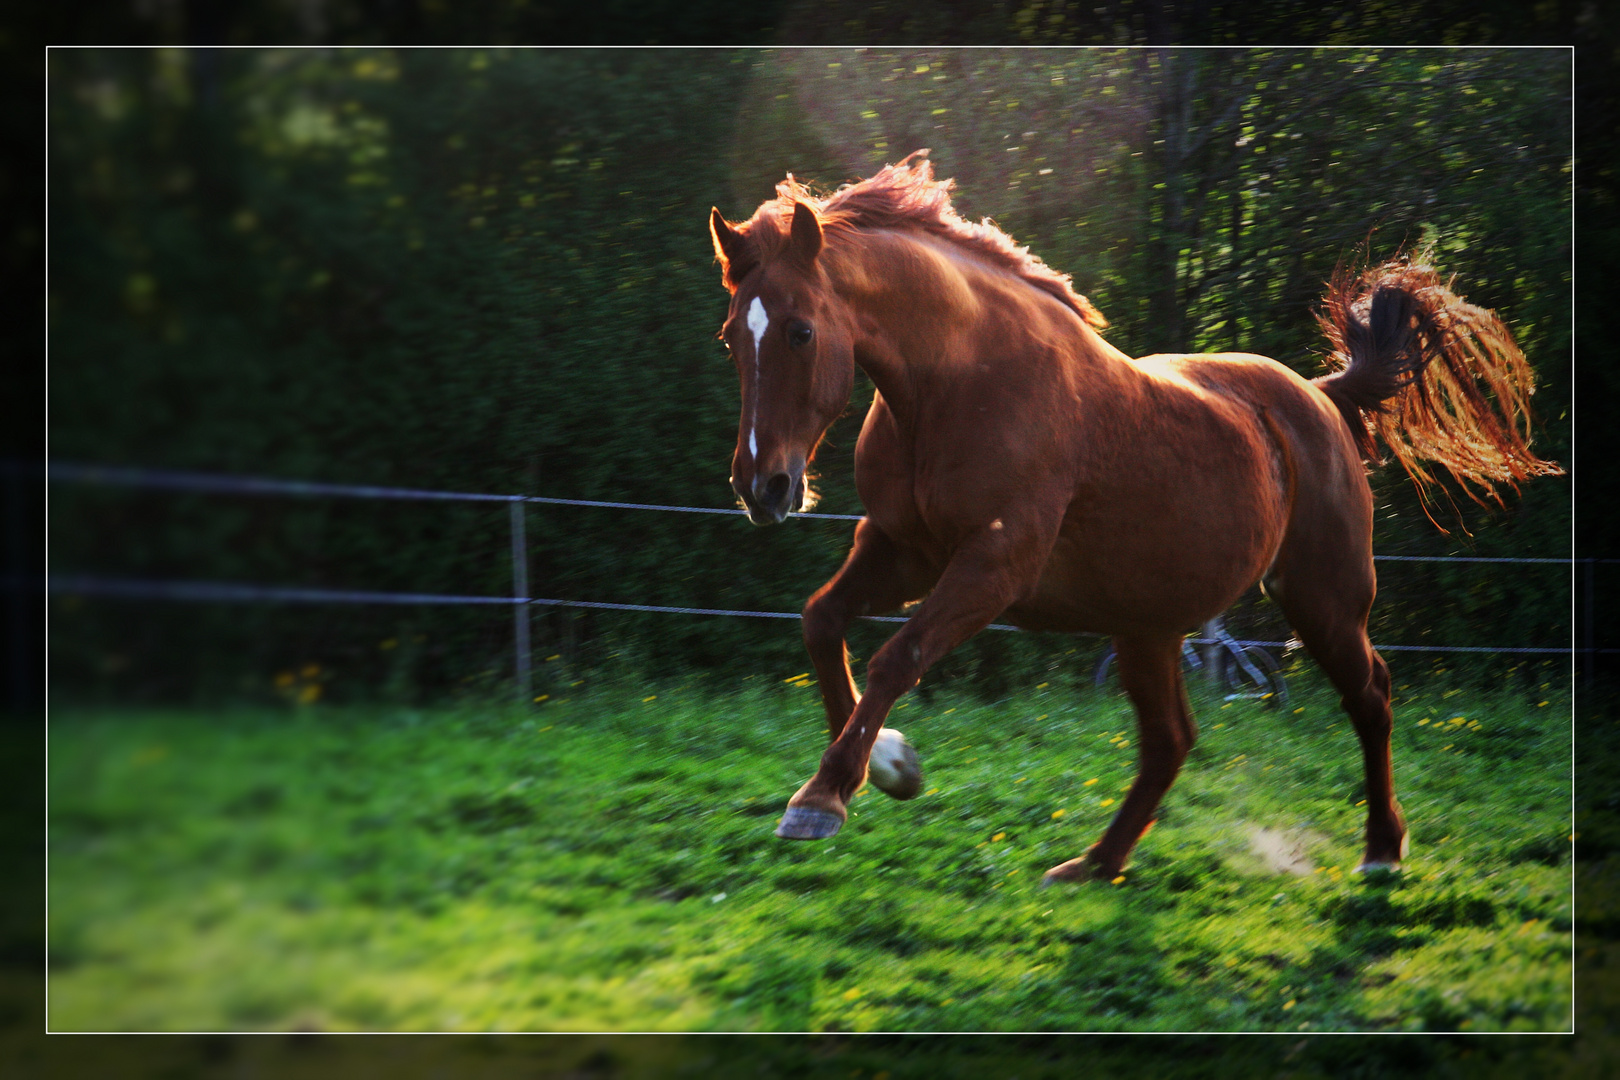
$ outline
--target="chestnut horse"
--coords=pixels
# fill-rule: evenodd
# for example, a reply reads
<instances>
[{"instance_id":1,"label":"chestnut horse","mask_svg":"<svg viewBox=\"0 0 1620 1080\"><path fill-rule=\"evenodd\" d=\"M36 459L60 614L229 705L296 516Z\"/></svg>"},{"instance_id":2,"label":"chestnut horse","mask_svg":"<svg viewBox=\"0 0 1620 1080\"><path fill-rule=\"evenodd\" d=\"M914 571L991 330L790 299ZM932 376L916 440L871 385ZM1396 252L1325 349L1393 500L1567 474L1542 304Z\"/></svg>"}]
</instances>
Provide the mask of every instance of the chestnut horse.
<instances>
[{"instance_id":1,"label":"chestnut horse","mask_svg":"<svg viewBox=\"0 0 1620 1080\"><path fill-rule=\"evenodd\" d=\"M1104 836L1083 855L1048 870L1046 882L1116 877L1178 772L1197 734L1180 669L1183 636L1260 582L1338 691L1360 739L1366 775L1366 849L1359 869L1398 867L1408 835L1392 786L1390 675L1365 633L1376 584L1370 546L1373 504L1363 465L1376 433L1422 485L1426 458L1494 498L1494 484L1561 470L1528 451L1530 368L1495 315L1462 302L1426 267L1402 260L1332 286L1322 320L1341 369L1310 382L1274 360L1251 354L1127 356L1102 338L1103 316L1060 275L991 224L963 221L922 152L827 197L815 197L790 175L748 221L734 225L712 211L711 236L732 299L722 333L739 375L743 408L730 480L754 524L778 523L810 500L805 471L824 432L848 405L857 364L877 388L856 448L855 481L865 511L846 562L803 608L803 636L819 680L831 741L814 776L790 800L775 834L800 840L832 837L846 821L848 801L867 780L900 799L921 786L915 751L883 722L892 707L939 658L999 617L1029 629L1112 634L1122 683L1138 714L1139 773ZM918 602L904 626L870 659L864 696L853 682L843 636L852 619Z\"/></svg>"}]
</instances>

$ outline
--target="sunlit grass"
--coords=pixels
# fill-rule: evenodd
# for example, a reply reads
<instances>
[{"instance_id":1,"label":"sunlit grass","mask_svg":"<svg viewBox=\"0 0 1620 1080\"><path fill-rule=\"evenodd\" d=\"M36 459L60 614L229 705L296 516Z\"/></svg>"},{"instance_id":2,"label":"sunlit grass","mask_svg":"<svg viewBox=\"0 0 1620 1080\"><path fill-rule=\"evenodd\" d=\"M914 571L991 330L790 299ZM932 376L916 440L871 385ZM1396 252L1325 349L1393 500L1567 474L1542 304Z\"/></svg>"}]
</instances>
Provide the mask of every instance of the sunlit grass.
<instances>
[{"instance_id":1,"label":"sunlit grass","mask_svg":"<svg viewBox=\"0 0 1620 1080\"><path fill-rule=\"evenodd\" d=\"M89 712L53 718L51 736L50 1026L57 1030L287 1029L462 1030L1560 1030L1569 1027L1569 710L1547 694L1447 695L1444 684L1405 690L1397 708L1396 773L1414 848L1399 879L1365 881L1355 875L1364 813L1357 741L1330 693L1298 677L1292 711L1199 700L1202 735L1160 818L1118 883L1039 890L1043 870L1084 850L1106 824L1135 770L1134 723L1122 697L1047 684L993 705L950 695L908 699L891 719L922 751L926 793L902 805L870 790L855 798L847 828L828 843L791 844L770 836L785 799L814 767L825 739L816 691L795 679L732 695L685 685L602 687L533 711L296 708L285 711ZM1279 872L1255 836L1289 846L1294 873Z\"/></svg>"}]
</instances>

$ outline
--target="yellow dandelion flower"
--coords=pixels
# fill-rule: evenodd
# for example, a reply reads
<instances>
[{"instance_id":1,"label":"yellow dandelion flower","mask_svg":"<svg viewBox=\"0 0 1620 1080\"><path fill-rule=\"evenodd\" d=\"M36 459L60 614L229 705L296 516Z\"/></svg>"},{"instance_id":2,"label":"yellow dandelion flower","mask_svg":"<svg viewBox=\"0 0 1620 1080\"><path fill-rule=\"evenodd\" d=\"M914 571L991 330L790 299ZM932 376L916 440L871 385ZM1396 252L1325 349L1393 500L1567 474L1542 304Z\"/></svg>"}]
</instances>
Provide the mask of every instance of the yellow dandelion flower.
<instances>
[{"instance_id":1,"label":"yellow dandelion flower","mask_svg":"<svg viewBox=\"0 0 1620 1080\"><path fill-rule=\"evenodd\" d=\"M1105 807L1112 805L1116 800L1112 798L1107 798L1100 801L1100 806Z\"/></svg>"},{"instance_id":2,"label":"yellow dandelion flower","mask_svg":"<svg viewBox=\"0 0 1620 1080\"><path fill-rule=\"evenodd\" d=\"M1064 817L1066 814L1066 809L1060 808L1052 812L1051 818L1055 820Z\"/></svg>"},{"instance_id":3,"label":"yellow dandelion flower","mask_svg":"<svg viewBox=\"0 0 1620 1080\"><path fill-rule=\"evenodd\" d=\"M843 999L847 1001L853 1001L861 995L862 991L857 987L853 987L842 994Z\"/></svg>"},{"instance_id":4,"label":"yellow dandelion flower","mask_svg":"<svg viewBox=\"0 0 1620 1080\"><path fill-rule=\"evenodd\" d=\"M991 839L992 842L998 842L1004 839L1007 834L1004 832L999 832L993 835Z\"/></svg>"},{"instance_id":5,"label":"yellow dandelion flower","mask_svg":"<svg viewBox=\"0 0 1620 1080\"><path fill-rule=\"evenodd\" d=\"M1083 786L1090 786L1098 783L1098 778L1094 778L1084 782Z\"/></svg>"}]
</instances>

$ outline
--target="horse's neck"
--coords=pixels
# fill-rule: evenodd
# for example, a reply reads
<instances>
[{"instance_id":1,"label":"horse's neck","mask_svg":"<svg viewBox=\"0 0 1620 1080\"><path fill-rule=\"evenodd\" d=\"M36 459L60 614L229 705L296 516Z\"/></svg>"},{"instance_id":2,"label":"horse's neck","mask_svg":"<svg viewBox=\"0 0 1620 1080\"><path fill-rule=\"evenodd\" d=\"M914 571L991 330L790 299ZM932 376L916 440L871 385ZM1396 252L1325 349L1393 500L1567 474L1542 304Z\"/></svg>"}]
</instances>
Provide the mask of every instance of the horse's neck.
<instances>
[{"instance_id":1,"label":"horse's neck","mask_svg":"<svg viewBox=\"0 0 1620 1080\"><path fill-rule=\"evenodd\" d=\"M985 320L1002 302L989 296L992 283L1005 287L1006 273L952 248L946 241L891 235L833 263L834 287L854 312L855 358L901 421L906 423L939 386L962 379L968 369L1011 362L1040 350L1037 340L1061 340L1072 331L1074 347L1060 357L1048 359L1051 375L1058 378L1061 364L1089 368L1096 377L1117 378L1131 362L1076 317L1056 307L1060 302L1028 285L1029 320L1006 318L1006 311L998 309L994 348L984 348Z\"/></svg>"}]
</instances>

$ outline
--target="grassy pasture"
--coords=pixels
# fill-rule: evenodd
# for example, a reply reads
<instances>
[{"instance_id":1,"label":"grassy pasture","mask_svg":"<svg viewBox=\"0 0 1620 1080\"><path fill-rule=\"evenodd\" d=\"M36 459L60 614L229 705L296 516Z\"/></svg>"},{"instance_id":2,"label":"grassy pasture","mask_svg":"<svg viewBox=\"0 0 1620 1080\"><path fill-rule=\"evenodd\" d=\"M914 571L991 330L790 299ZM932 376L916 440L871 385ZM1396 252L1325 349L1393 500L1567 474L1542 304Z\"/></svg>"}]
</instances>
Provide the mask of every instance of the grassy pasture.
<instances>
[{"instance_id":1,"label":"grassy pasture","mask_svg":"<svg viewBox=\"0 0 1620 1080\"><path fill-rule=\"evenodd\" d=\"M841 835L820 845L779 842L769 833L787 797L813 768L824 741L814 689L760 677L727 694L705 684L601 687L523 714L501 708L80 711L51 717L49 1023L53 1030L188 1030L1408 1031L1558 1031L1570 1027L1570 707L1558 684L1533 695L1457 692L1440 678L1404 689L1397 704L1396 779L1412 832L1412 857L1398 879L1362 880L1348 872L1360 854L1360 756L1347 721L1313 675L1294 678L1290 712L1196 698L1202 738L1121 883L1039 890L1040 873L1095 840L1135 771L1131 712L1121 696L1042 684L994 705L942 694L906 700L891 719L922 751L927 793L904 805L867 790Z\"/></svg>"}]
</instances>

